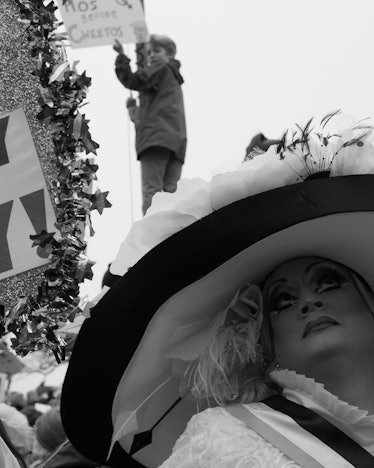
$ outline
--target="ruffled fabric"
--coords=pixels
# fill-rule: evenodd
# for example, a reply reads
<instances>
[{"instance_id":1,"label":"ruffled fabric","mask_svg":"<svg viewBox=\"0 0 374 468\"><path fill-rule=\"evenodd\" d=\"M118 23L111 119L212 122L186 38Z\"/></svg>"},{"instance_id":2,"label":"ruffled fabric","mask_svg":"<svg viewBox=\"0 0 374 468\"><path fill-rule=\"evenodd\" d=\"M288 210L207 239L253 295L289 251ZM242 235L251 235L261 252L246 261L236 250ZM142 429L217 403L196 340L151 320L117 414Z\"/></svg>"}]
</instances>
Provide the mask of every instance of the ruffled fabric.
<instances>
[{"instance_id":1,"label":"ruffled fabric","mask_svg":"<svg viewBox=\"0 0 374 468\"><path fill-rule=\"evenodd\" d=\"M221 407L208 409L193 416L189 422L185 431L177 441L170 456L159 468L269 468L295 468L300 466L252 430L242 421L234 417ZM273 381L283 388L283 395L290 400L317 411L359 443L370 452L374 453L370 442L374 440L374 416L339 399L325 389L323 385L310 378L286 369L272 371L270 375Z\"/></svg>"},{"instance_id":2,"label":"ruffled fabric","mask_svg":"<svg viewBox=\"0 0 374 468\"><path fill-rule=\"evenodd\" d=\"M342 122L346 125L346 119L340 117L340 124L334 124L329 134L333 135L326 146L316 132L309 137L310 155L307 159L309 166L305 165L303 151L285 151L282 160L275 146L270 147L267 152L242 164L235 169L221 174L217 174L208 182L200 178L180 180L176 193L159 192L154 195L152 204L145 217L133 225L126 239L121 245L116 258L110 266L110 273L117 275L122 275L153 248L169 237L215 211L241 199L270 190L303 181L310 173L322 171L327 166L331 170L330 177L374 173L374 147L369 138L371 131L361 127L341 129ZM327 134L327 127L322 131Z\"/></svg>"},{"instance_id":3,"label":"ruffled fabric","mask_svg":"<svg viewBox=\"0 0 374 468\"><path fill-rule=\"evenodd\" d=\"M178 189L175 193L159 192L153 198L152 204L144 218L134 224L125 240L121 245L116 258L112 263L110 267L110 273L122 276L131 267L136 263L149 251L164 240L202 218L208 215L212 212L210 201L210 192L209 183L201 179L197 178L189 180L181 180L178 185Z\"/></svg>"},{"instance_id":4,"label":"ruffled fabric","mask_svg":"<svg viewBox=\"0 0 374 468\"><path fill-rule=\"evenodd\" d=\"M315 380L306 376L287 369L275 370L270 373L271 379L283 388L283 393L287 398L294 394L295 392L304 395L338 418L343 420L348 424L361 424L374 426L374 415L370 415L368 411L362 410L340 399L325 389L324 385L315 381Z\"/></svg>"},{"instance_id":5,"label":"ruffled fabric","mask_svg":"<svg viewBox=\"0 0 374 468\"><path fill-rule=\"evenodd\" d=\"M374 454L374 416L363 410L340 399L325 389L324 385L315 381L316 380L286 369L275 370L270 373L270 378L283 389L283 395L290 400L316 411L326 418L367 449L370 453Z\"/></svg>"},{"instance_id":6,"label":"ruffled fabric","mask_svg":"<svg viewBox=\"0 0 374 468\"><path fill-rule=\"evenodd\" d=\"M208 409L193 416L189 422L185 431L175 444L171 456L158 468L292 468L299 468L301 467L271 444L245 425L245 423L229 414L224 408L217 407Z\"/></svg>"}]
</instances>

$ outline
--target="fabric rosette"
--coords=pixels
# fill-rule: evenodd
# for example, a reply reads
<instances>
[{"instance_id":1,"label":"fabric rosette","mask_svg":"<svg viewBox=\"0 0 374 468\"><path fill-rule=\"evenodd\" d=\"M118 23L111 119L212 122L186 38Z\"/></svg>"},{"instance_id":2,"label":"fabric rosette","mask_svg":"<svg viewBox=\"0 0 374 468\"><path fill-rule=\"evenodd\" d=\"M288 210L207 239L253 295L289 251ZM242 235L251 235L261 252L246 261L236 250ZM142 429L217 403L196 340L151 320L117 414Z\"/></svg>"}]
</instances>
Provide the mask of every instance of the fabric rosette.
<instances>
[{"instance_id":1,"label":"fabric rosette","mask_svg":"<svg viewBox=\"0 0 374 468\"><path fill-rule=\"evenodd\" d=\"M110 270L112 274L121 276L150 250L174 234L221 208L244 198L278 188L301 182L317 173L325 172L332 177L374 173L374 147L372 143L373 128L368 119L355 123L351 117L335 112L324 117L314 127L311 119L305 127L285 132L280 145L270 147L266 152L255 158L238 165L237 169L214 175L210 182L198 178L181 180L175 193L160 192L155 194L150 208L143 219L134 224L125 240L121 245L116 258L111 265Z\"/></svg>"},{"instance_id":2,"label":"fabric rosette","mask_svg":"<svg viewBox=\"0 0 374 468\"><path fill-rule=\"evenodd\" d=\"M244 385L248 378L259 377L264 380L264 359L262 347L260 343L260 335L263 318L262 296L258 286L251 284L245 284L237 292L226 309L222 311L206 324L204 320L176 329L166 349L165 357L173 360L172 373L181 379L180 394L199 399L211 397L218 403L222 403L216 396L216 387L228 387L227 399L232 400L238 395L240 386ZM238 378L237 369L240 369L245 376L243 383ZM211 356L217 356L211 367ZM254 366L248 366L249 362Z\"/></svg>"}]
</instances>

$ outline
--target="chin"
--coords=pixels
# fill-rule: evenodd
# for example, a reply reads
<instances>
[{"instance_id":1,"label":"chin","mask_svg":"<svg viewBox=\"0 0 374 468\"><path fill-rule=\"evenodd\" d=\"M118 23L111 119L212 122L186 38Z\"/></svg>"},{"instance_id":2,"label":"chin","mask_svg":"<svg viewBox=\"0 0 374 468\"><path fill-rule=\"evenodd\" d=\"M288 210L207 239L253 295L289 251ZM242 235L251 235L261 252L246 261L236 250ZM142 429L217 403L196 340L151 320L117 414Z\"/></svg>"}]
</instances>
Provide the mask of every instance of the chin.
<instances>
[{"instance_id":1,"label":"chin","mask_svg":"<svg viewBox=\"0 0 374 468\"><path fill-rule=\"evenodd\" d=\"M312 334L305 339L304 350L308 350L308 354L313 358L321 359L332 358L343 353L346 354L349 348L349 337L337 330L325 330L324 333L318 333Z\"/></svg>"}]
</instances>

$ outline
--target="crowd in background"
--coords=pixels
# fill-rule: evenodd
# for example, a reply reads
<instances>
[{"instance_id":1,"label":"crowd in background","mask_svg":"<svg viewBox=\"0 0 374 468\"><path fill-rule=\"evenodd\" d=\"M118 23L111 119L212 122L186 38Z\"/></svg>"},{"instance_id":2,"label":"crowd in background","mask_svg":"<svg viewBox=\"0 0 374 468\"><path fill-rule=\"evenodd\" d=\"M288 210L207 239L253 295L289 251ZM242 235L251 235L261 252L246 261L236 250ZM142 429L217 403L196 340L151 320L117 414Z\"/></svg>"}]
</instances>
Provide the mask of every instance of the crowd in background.
<instances>
[{"instance_id":1,"label":"crowd in background","mask_svg":"<svg viewBox=\"0 0 374 468\"><path fill-rule=\"evenodd\" d=\"M29 392L25 395L17 392L10 392L6 397L4 402L0 403L0 429L2 436L15 454L22 468L93 468L98 465L87 459L76 451L67 438L61 421L60 410L60 388L47 387L42 383L37 389Z\"/></svg>"}]
</instances>

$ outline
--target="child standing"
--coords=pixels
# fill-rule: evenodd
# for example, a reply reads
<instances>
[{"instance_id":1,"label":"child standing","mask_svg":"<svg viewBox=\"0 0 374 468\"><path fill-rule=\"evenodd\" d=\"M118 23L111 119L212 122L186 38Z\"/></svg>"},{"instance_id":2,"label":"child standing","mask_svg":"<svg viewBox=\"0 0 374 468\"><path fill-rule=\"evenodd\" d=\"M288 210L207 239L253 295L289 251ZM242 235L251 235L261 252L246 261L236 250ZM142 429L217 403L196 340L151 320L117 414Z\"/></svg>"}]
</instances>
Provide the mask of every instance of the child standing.
<instances>
[{"instance_id":1,"label":"child standing","mask_svg":"<svg viewBox=\"0 0 374 468\"><path fill-rule=\"evenodd\" d=\"M138 69L134 74L131 70L129 58L125 54L121 44L117 39L113 48L118 54L115 63L115 71L120 82L127 88L139 91L139 107L134 99L128 99L127 104L131 120L134 122L136 131L136 152L141 164L142 188L143 203L142 208L144 215L151 204L153 195L158 191L175 192L185 158L187 140L182 88L183 79L179 71L181 63L175 59L176 47L175 42L165 36L151 35L149 41L146 45L147 57L147 63L140 63L141 52L144 48L144 44L137 44Z\"/></svg>"}]
</instances>

